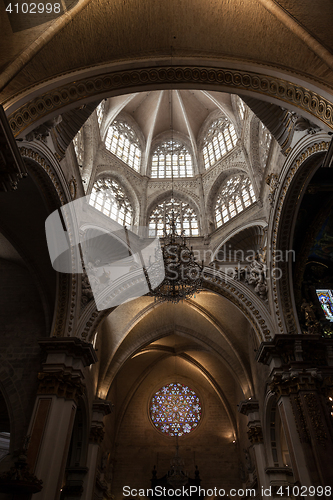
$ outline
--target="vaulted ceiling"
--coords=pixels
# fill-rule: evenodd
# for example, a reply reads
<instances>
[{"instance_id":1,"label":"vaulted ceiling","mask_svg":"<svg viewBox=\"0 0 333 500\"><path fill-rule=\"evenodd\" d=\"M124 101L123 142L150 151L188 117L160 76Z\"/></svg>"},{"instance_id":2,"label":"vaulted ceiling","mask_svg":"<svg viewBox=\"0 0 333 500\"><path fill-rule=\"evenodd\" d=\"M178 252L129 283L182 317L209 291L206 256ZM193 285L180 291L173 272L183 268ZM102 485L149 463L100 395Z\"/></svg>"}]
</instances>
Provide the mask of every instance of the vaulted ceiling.
<instances>
[{"instance_id":1,"label":"vaulted ceiling","mask_svg":"<svg viewBox=\"0 0 333 500\"><path fill-rule=\"evenodd\" d=\"M33 14L6 15L4 2L1 6L1 34L0 67L2 71L0 82L0 102L5 103L22 91L50 80L84 70L116 67L153 65L157 63L172 64L184 63L221 65L245 69L258 68L265 73L285 75L291 81L296 77L302 78L311 86L312 82L327 90L331 89L333 84L333 37L331 27L333 15L333 3L329 0L305 0L301 1L289 0L218 0L185 0L181 1L121 0L80 0L75 6L64 14L47 21L47 15L40 16L38 25Z\"/></svg>"}]
</instances>

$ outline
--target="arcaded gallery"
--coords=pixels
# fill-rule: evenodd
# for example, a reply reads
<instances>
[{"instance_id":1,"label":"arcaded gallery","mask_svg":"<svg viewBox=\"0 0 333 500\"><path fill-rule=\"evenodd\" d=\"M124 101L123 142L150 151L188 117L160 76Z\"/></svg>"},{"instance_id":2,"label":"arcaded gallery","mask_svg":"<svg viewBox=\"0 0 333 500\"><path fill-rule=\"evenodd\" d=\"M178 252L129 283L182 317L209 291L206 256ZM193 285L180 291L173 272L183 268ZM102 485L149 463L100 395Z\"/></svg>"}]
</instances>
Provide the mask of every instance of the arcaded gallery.
<instances>
[{"instance_id":1,"label":"arcaded gallery","mask_svg":"<svg viewBox=\"0 0 333 500\"><path fill-rule=\"evenodd\" d=\"M88 0L15 4L5 0L0 8L0 500L164 500L269 499L333 498L333 1L329 0Z\"/></svg>"}]
</instances>

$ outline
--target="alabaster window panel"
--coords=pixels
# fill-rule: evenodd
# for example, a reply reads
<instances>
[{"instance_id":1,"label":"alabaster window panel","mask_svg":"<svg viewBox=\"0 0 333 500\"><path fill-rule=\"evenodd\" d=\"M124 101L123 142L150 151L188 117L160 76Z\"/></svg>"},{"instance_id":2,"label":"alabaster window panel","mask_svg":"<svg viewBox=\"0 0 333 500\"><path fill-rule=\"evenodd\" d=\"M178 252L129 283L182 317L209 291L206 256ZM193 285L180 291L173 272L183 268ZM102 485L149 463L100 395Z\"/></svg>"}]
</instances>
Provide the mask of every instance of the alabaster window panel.
<instances>
[{"instance_id":1,"label":"alabaster window panel","mask_svg":"<svg viewBox=\"0 0 333 500\"><path fill-rule=\"evenodd\" d=\"M244 120L245 114L245 105L242 99L238 97L237 100L237 106L239 115L242 121Z\"/></svg>"},{"instance_id":2,"label":"alabaster window panel","mask_svg":"<svg viewBox=\"0 0 333 500\"><path fill-rule=\"evenodd\" d=\"M216 226L219 227L234 217L255 202L256 198L252 184L249 178L243 174L235 175L228 178L222 185L216 200L215 209L215 216Z\"/></svg>"},{"instance_id":3,"label":"alabaster window panel","mask_svg":"<svg viewBox=\"0 0 333 500\"><path fill-rule=\"evenodd\" d=\"M98 123L100 127L103 119L103 118L105 110L106 101L104 100L97 106L96 110L98 122Z\"/></svg>"},{"instance_id":4,"label":"alabaster window panel","mask_svg":"<svg viewBox=\"0 0 333 500\"><path fill-rule=\"evenodd\" d=\"M210 126L205 136L203 148L202 152L203 156L204 165L206 169L212 166L236 146L237 140L236 132L233 124L228 121L227 118L221 117L214 121Z\"/></svg>"},{"instance_id":5,"label":"alabaster window panel","mask_svg":"<svg viewBox=\"0 0 333 500\"><path fill-rule=\"evenodd\" d=\"M139 141L135 132L125 121L119 120L115 120L109 128L105 140L105 145L108 150L136 171L140 171L141 155L141 151Z\"/></svg>"},{"instance_id":6,"label":"alabaster window panel","mask_svg":"<svg viewBox=\"0 0 333 500\"><path fill-rule=\"evenodd\" d=\"M172 140L168 140L157 146L152 154L151 173L151 178L193 177L193 163L191 154L185 145L178 141Z\"/></svg>"},{"instance_id":7,"label":"alabaster window panel","mask_svg":"<svg viewBox=\"0 0 333 500\"><path fill-rule=\"evenodd\" d=\"M129 199L123 187L115 180L106 176L105 178L99 179L95 182L90 196L89 203L92 206L120 224L126 226L131 226L133 219L133 209Z\"/></svg>"},{"instance_id":8,"label":"alabaster window panel","mask_svg":"<svg viewBox=\"0 0 333 500\"><path fill-rule=\"evenodd\" d=\"M149 218L149 237L162 237L171 231L171 225L172 219L174 216L176 228L178 234L182 233L186 236L198 236L199 234L198 217L194 209L189 204L179 200L174 199L170 199L164 201L155 207Z\"/></svg>"},{"instance_id":9,"label":"alabaster window panel","mask_svg":"<svg viewBox=\"0 0 333 500\"><path fill-rule=\"evenodd\" d=\"M81 128L73 139L73 144L78 164L81 166L83 165L84 157L84 146L83 135L83 131Z\"/></svg>"},{"instance_id":10,"label":"alabaster window panel","mask_svg":"<svg viewBox=\"0 0 333 500\"><path fill-rule=\"evenodd\" d=\"M189 387L179 383L169 383L157 391L152 398L150 404L150 417L155 428L165 435L173 437L174 436L180 437L189 433L195 429L201 420L201 403L199 398L195 392Z\"/></svg>"}]
</instances>

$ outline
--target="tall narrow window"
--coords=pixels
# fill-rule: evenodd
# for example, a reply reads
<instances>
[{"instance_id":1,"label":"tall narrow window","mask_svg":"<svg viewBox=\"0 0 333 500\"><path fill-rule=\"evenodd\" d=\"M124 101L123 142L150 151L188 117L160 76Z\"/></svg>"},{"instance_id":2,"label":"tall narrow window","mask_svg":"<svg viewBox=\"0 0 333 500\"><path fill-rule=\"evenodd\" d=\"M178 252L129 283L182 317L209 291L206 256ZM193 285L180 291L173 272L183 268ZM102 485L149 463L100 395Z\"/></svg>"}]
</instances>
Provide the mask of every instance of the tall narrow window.
<instances>
[{"instance_id":1,"label":"tall narrow window","mask_svg":"<svg viewBox=\"0 0 333 500\"><path fill-rule=\"evenodd\" d=\"M159 145L155 150L152 156L151 177L154 178L171 178L173 172L173 177L193 177L193 169L192 158L186 146L179 141L169 140Z\"/></svg>"},{"instance_id":2,"label":"tall narrow window","mask_svg":"<svg viewBox=\"0 0 333 500\"><path fill-rule=\"evenodd\" d=\"M98 123L100 127L103 119L105 109L105 105L106 101L104 100L103 99L97 107L96 110L98 122Z\"/></svg>"},{"instance_id":3,"label":"tall narrow window","mask_svg":"<svg viewBox=\"0 0 333 500\"><path fill-rule=\"evenodd\" d=\"M265 168L267 161L269 153L271 143L272 139L272 136L268 130L262 122L260 122L259 139L259 143L260 155L263 168Z\"/></svg>"},{"instance_id":4,"label":"tall narrow window","mask_svg":"<svg viewBox=\"0 0 333 500\"><path fill-rule=\"evenodd\" d=\"M179 200L169 199L158 205L152 212L149 219L149 237L163 237L165 233L170 231L170 221L172 216L172 212L174 213L176 228L179 234L183 231L186 236L199 236L199 231L197 215L193 209L186 203Z\"/></svg>"},{"instance_id":5,"label":"tall narrow window","mask_svg":"<svg viewBox=\"0 0 333 500\"><path fill-rule=\"evenodd\" d=\"M84 156L84 148L83 135L83 131L81 128L73 139L73 144L78 164L83 166Z\"/></svg>"},{"instance_id":6,"label":"tall narrow window","mask_svg":"<svg viewBox=\"0 0 333 500\"><path fill-rule=\"evenodd\" d=\"M215 210L215 214L216 226L218 227L225 223L256 201L256 199L252 184L249 178L242 174L240 175L235 175L229 178L222 186L216 201Z\"/></svg>"},{"instance_id":7,"label":"tall narrow window","mask_svg":"<svg viewBox=\"0 0 333 500\"><path fill-rule=\"evenodd\" d=\"M209 128L205 137L203 151L204 168L208 168L217 162L236 146L237 138L236 132L233 125L225 118L219 118L213 122Z\"/></svg>"},{"instance_id":8,"label":"tall narrow window","mask_svg":"<svg viewBox=\"0 0 333 500\"><path fill-rule=\"evenodd\" d=\"M241 120L244 120L245 114L245 105L243 101L239 96L237 99L237 104L238 110Z\"/></svg>"},{"instance_id":9,"label":"tall narrow window","mask_svg":"<svg viewBox=\"0 0 333 500\"><path fill-rule=\"evenodd\" d=\"M94 184L91 195L90 194L89 204L120 224L129 226L132 224L133 214L133 210L130 202L124 190L116 180L109 178L103 178L97 180Z\"/></svg>"},{"instance_id":10,"label":"tall narrow window","mask_svg":"<svg viewBox=\"0 0 333 500\"><path fill-rule=\"evenodd\" d=\"M115 120L109 128L107 134L105 141L106 148L132 168L138 171L140 169L141 155L141 151L139 141L134 131L125 121Z\"/></svg>"}]
</instances>

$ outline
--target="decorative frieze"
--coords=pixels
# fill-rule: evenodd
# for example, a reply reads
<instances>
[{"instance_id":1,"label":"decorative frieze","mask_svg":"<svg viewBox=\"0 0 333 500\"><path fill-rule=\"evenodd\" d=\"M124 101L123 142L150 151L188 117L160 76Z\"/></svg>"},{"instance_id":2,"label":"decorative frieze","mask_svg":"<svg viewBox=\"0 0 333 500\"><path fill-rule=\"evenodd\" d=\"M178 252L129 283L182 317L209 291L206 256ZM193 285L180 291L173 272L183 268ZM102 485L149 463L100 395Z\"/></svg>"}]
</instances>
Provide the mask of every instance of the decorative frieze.
<instances>
[{"instance_id":1,"label":"decorative frieze","mask_svg":"<svg viewBox=\"0 0 333 500\"><path fill-rule=\"evenodd\" d=\"M38 394L42 394L49 395L53 394L60 398L69 399L76 401L83 395L85 387L80 378L81 377L72 377L71 374L60 372L52 372L46 373L42 372L38 374L38 380L40 381L38 390Z\"/></svg>"}]
</instances>

